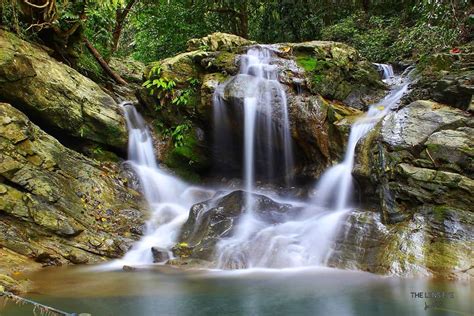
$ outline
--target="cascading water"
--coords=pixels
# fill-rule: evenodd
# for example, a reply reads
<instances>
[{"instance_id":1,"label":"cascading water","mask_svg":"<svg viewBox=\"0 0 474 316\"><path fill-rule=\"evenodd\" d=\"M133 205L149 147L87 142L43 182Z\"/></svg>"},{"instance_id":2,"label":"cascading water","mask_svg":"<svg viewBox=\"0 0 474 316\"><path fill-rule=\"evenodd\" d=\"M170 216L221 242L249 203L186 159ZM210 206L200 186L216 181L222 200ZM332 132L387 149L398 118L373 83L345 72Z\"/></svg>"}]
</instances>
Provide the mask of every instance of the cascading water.
<instances>
[{"instance_id":1,"label":"cascading water","mask_svg":"<svg viewBox=\"0 0 474 316\"><path fill-rule=\"evenodd\" d=\"M240 223L234 236L226 240L221 241L218 246L218 263L220 268L241 268L264 267L276 268L293 267L324 264L330 254L330 244L338 230L340 222L350 211L350 200L352 193L352 174L356 145L374 126L377 122L397 104L408 89L409 81L393 77L393 73L388 65L384 65L384 80L391 83L392 88L389 94L381 101L371 106L368 112L354 123L351 129L347 148L343 161L327 170L318 181L316 188L316 196L306 208L302 215L295 219L281 224L265 224L260 222L245 220Z\"/></svg>"},{"instance_id":2,"label":"cascading water","mask_svg":"<svg viewBox=\"0 0 474 316\"><path fill-rule=\"evenodd\" d=\"M151 217L146 224L145 236L129 250L122 259L113 261L105 266L108 268L118 268L124 265L140 265L153 263L151 248L158 247L169 251L169 256L173 256L169 250L176 242L180 228L187 219L190 207L201 200L212 196L212 191L190 186L164 171L159 169L153 149L153 141L149 131L143 119L132 104L126 103L121 105L124 111L129 133L129 144L128 149L129 159L127 163L132 167L138 178L143 193L151 211Z\"/></svg>"},{"instance_id":3,"label":"cascading water","mask_svg":"<svg viewBox=\"0 0 474 316\"><path fill-rule=\"evenodd\" d=\"M221 136L233 133L229 129L229 125L222 126L222 122L229 122L229 112L227 108L233 106L242 106L243 118L243 144L244 152L243 159L244 171L243 176L246 194L245 213L238 226L233 238L222 242L219 246L222 257L236 257L234 252L241 242L250 237L249 233L262 228L263 224L253 215L253 207L252 196L255 185L257 162L265 162L259 165L259 177L268 181L272 179L278 174L283 176L287 185L290 184L293 171L293 155L289 120L285 90L279 82L277 67L271 64L273 60L271 50L264 47L256 47L248 50L246 54L241 56L241 64L239 74L218 88L215 93L214 100L214 113L216 148L222 149L222 140L227 143L233 139L232 135ZM226 92L240 82L243 88L239 87L241 103L226 102ZM242 263L236 262L234 267L240 267Z\"/></svg>"},{"instance_id":4,"label":"cascading water","mask_svg":"<svg viewBox=\"0 0 474 316\"><path fill-rule=\"evenodd\" d=\"M394 77L394 71L392 65L388 64L373 63L376 65L380 73L381 71L382 75L382 79L385 81L386 81Z\"/></svg>"},{"instance_id":5,"label":"cascading water","mask_svg":"<svg viewBox=\"0 0 474 316\"><path fill-rule=\"evenodd\" d=\"M271 64L273 59L271 50L264 47L250 48L247 53L241 56L239 74L217 88L214 95L214 112L215 150L221 154L226 152L230 144L239 143L241 135L236 135L231 123L232 117L243 117L243 142L244 154L243 159L245 188L247 192L252 192L254 183L257 178L268 181L282 176L288 186L290 184L293 172L293 154L286 95L285 91L279 82L277 67ZM227 152L238 157L239 149ZM238 100L229 100L236 95ZM238 90L233 95L232 90Z\"/></svg>"},{"instance_id":6,"label":"cascading water","mask_svg":"<svg viewBox=\"0 0 474 316\"><path fill-rule=\"evenodd\" d=\"M316 195L297 216L285 222L269 224L254 216L252 198L257 178L271 180L280 175L286 176L292 174L293 165L291 139L285 91L279 82L277 69L272 63L272 52L266 48L258 47L241 56L241 68L239 74L217 88L214 96L215 144L220 150L233 150L232 145L241 137L240 141L244 152L242 157L244 186L247 193L245 211L231 237L220 241L217 246L217 263L220 268L250 268L255 267L278 268L323 265L330 255L330 247L341 221L350 210L350 201L352 193L352 173L356 146L359 140L366 135L381 118L397 104L408 88L408 82L392 76L389 71L384 71L384 79L392 85L392 90L382 101L370 107L369 111L354 124L351 130L344 160L324 173L316 185ZM118 268L124 265L137 265L153 263L151 248L158 247L169 250L176 242L181 227L188 217L190 207L197 202L212 197L215 191L192 187L161 170L156 161L150 134L142 118L130 103L123 106L129 132L129 164L137 174L143 191L152 213L151 218L147 223L145 235L122 259L114 261L105 267ZM249 83L240 93L240 100L229 99L227 90L233 83L234 79ZM231 121L233 115L241 119L242 133L236 135L232 133L235 128ZM299 201L284 201L301 205ZM264 169L258 161L264 161Z\"/></svg>"}]
</instances>

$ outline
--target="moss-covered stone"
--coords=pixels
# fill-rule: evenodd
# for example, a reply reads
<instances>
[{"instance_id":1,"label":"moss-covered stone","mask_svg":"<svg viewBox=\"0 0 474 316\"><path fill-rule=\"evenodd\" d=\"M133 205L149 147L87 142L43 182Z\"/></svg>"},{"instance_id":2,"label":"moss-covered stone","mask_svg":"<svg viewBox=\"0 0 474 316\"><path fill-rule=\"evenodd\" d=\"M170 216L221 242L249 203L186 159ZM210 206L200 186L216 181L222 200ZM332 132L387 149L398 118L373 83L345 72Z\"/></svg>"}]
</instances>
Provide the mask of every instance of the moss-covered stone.
<instances>
[{"instance_id":1,"label":"moss-covered stone","mask_svg":"<svg viewBox=\"0 0 474 316\"><path fill-rule=\"evenodd\" d=\"M109 62L109 66L118 74L128 82L141 83L143 78L143 72L145 68L144 64L138 61L128 58L122 58L112 57Z\"/></svg>"},{"instance_id":2,"label":"moss-covered stone","mask_svg":"<svg viewBox=\"0 0 474 316\"><path fill-rule=\"evenodd\" d=\"M0 30L0 79L0 99L10 103L27 113L30 117L34 117L37 122L48 127L65 133L71 136L87 139L117 148L125 149L127 141L127 135L125 122L118 106L112 98L101 90L99 86L73 69L53 59L42 49L18 38L14 35L3 30Z\"/></svg>"},{"instance_id":3,"label":"moss-covered stone","mask_svg":"<svg viewBox=\"0 0 474 316\"><path fill-rule=\"evenodd\" d=\"M307 73L308 80L312 83L311 88L313 92L321 94L325 98L342 101L351 106L362 109L366 108L368 104L372 103L383 95L385 87L373 65L362 59L355 49L347 45L341 43L321 41L315 41L293 44L286 44L293 49L298 65L302 67Z\"/></svg>"},{"instance_id":4,"label":"moss-covered stone","mask_svg":"<svg viewBox=\"0 0 474 316\"><path fill-rule=\"evenodd\" d=\"M117 165L112 164L104 165L85 157L65 147L28 120L26 116L8 104L0 103L0 248L7 249L13 253L35 260L45 265L71 263L99 262L108 258L121 256L141 233L145 215L139 210L146 208L139 193L126 187L126 180L120 176ZM0 256L0 267L5 263L9 256Z\"/></svg>"},{"instance_id":5,"label":"moss-covered stone","mask_svg":"<svg viewBox=\"0 0 474 316\"><path fill-rule=\"evenodd\" d=\"M205 148L203 148L203 141L199 139L199 135L204 133L200 130L190 128L183 133L183 138L178 144L174 144L169 151L166 152L163 162L180 176L188 180L195 182L199 180L201 174L211 166Z\"/></svg>"},{"instance_id":6,"label":"moss-covered stone","mask_svg":"<svg viewBox=\"0 0 474 316\"><path fill-rule=\"evenodd\" d=\"M234 49L241 46L247 46L256 43L236 35L226 33L216 32L202 38L192 39L187 42L188 51L202 50L211 51L225 51Z\"/></svg>"}]
</instances>

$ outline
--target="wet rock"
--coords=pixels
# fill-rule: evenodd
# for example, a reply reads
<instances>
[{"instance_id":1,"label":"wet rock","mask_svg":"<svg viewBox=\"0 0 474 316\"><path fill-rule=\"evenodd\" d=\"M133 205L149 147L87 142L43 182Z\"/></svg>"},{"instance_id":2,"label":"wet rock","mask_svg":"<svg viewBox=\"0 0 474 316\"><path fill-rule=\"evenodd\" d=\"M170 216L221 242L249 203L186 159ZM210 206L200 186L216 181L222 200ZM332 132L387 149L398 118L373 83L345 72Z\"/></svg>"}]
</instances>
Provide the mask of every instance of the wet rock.
<instances>
[{"instance_id":1,"label":"wet rock","mask_svg":"<svg viewBox=\"0 0 474 316\"><path fill-rule=\"evenodd\" d=\"M429 56L417 65L417 71L420 78L413 84L410 92L406 99L406 103L421 99L428 99L461 109L461 110L474 111L473 94L474 96L474 70L471 68L474 61L474 47L472 42L460 48L460 54L452 54L448 52L443 52Z\"/></svg>"},{"instance_id":2,"label":"wet rock","mask_svg":"<svg viewBox=\"0 0 474 316\"><path fill-rule=\"evenodd\" d=\"M0 246L12 252L35 260L45 265L71 263L89 263L103 261L105 257L114 258L122 256L133 240L140 237L130 228L143 225L144 217L142 210L147 208L139 193L125 186L123 180L119 175L117 166L101 164L65 147L30 121L25 115L8 104L0 102ZM0 256L0 262L5 259L5 256Z\"/></svg>"},{"instance_id":3,"label":"wet rock","mask_svg":"<svg viewBox=\"0 0 474 316\"><path fill-rule=\"evenodd\" d=\"M357 160L355 174L362 182L373 188L379 195L385 222L399 222L409 217L420 204L443 205L449 205L460 209L469 210L473 201L470 192L474 183L472 177L472 170L473 144L471 131L474 121L470 115L460 110L431 101L416 101L401 109L388 115L362 142L358 148Z\"/></svg>"},{"instance_id":4,"label":"wet rock","mask_svg":"<svg viewBox=\"0 0 474 316\"><path fill-rule=\"evenodd\" d=\"M169 256L168 250L163 248L157 247L152 247L151 250L153 257L153 262L156 263L164 262L171 258Z\"/></svg>"},{"instance_id":5,"label":"wet rock","mask_svg":"<svg viewBox=\"0 0 474 316\"><path fill-rule=\"evenodd\" d=\"M300 161L298 173L302 175L313 177L317 177L329 166L335 162L341 160L344 152L350 129L350 125L354 119L363 113L359 110L346 106L343 104L326 100L319 96L303 93L296 96L290 100L289 109L289 113L294 141L297 145L295 149L302 152L296 154Z\"/></svg>"},{"instance_id":6,"label":"wet rock","mask_svg":"<svg viewBox=\"0 0 474 316\"><path fill-rule=\"evenodd\" d=\"M137 268L130 266L126 265L125 264L122 268L123 271L128 272L132 272L136 270Z\"/></svg>"},{"instance_id":7,"label":"wet rock","mask_svg":"<svg viewBox=\"0 0 474 316\"><path fill-rule=\"evenodd\" d=\"M187 42L188 51L202 50L217 51L221 51L230 50L240 46L247 46L256 43L246 39L232 34L216 32L209 35L205 37L196 39L192 39Z\"/></svg>"},{"instance_id":8,"label":"wet rock","mask_svg":"<svg viewBox=\"0 0 474 316\"><path fill-rule=\"evenodd\" d=\"M474 218L471 212L461 210L448 206L421 206L415 210L415 215L409 220L396 224L382 224L380 213L368 211L355 211L351 213L341 230L337 238L328 263L331 266L342 268L368 271L374 273L407 277L433 276L447 278L466 279L470 277L468 271L472 265L471 255Z\"/></svg>"},{"instance_id":9,"label":"wet rock","mask_svg":"<svg viewBox=\"0 0 474 316\"><path fill-rule=\"evenodd\" d=\"M191 208L189 217L182 229L178 244L172 249L175 255L182 258L191 258L212 261L214 248L218 241L224 238L232 236L236 224L242 215L248 211L246 208L246 193L243 191L235 191L228 194L219 196L204 202L196 204ZM253 210L260 220L270 223L281 223L297 213L301 210L290 205L276 202L265 196L256 194L252 194Z\"/></svg>"},{"instance_id":10,"label":"wet rock","mask_svg":"<svg viewBox=\"0 0 474 316\"><path fill-rule=\"evenodd\" d=\"M99 86L73 69L55 60L39 47L22 40L13 34L5 31L0 30L0 81L0 99L13 105L35 119L36 123L55 131L59 135L63 133L73 137L86 139L120 149L125 149L127 142L127 135L125 122L118 106L112 98L101 90Z\"/></svg>"}]
</instances>

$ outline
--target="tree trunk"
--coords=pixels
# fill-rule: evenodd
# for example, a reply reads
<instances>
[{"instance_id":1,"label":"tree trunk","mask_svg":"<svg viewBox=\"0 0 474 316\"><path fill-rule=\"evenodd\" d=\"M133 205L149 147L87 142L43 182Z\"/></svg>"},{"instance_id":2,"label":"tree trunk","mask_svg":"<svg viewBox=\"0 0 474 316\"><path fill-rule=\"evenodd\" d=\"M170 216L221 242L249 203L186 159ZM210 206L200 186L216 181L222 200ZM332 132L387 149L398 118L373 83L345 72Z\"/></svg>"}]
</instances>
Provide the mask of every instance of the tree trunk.
<instances>
[{"instance_id":1,"label":"tree trunk","mask_svg":"<svg viewBox=\"0 0 474 316\"><path fill-rule=\"evenodd\" d=\"M370 0L362 0L362 8L365 13L369 13L368 12L370 8Z\"/></svg>"},{"instance_id":2,"label":"tree trunk","mask_svg":"<svg viewBox=\"0 0 474 316\"><path fill-rule=\"evenodd\" d=\"M89 50L103 69L107 75L114 79L117 83L125 85L127 82L111 69L107 63L102 57L100 54L93 46L88 40L88 39L84 37L84 42Z\"/></svg>"},{"instance_id":3,"label":"tree trunk","mask_svg":"<svg viewBox=\"0 0 474 316\"><path fill-rule=\"evenodd\" d=\"M126 6L123 10L119 9L116 10L116 21L114 29L112 36L112 40L111 55L117 51L119 44L120 38L126 18L130 11L133 6L138 0L129 0L129 1Z\"/></svg>"},{"instance_id":4,"label":"tree trunk","mask_svg":"<svg viewBox=\"0 0 474 316\"><path fill-rule=\"evenodd\" d=\"M248 38L248 27L249 29L248 22L248 16L247 1L243 1L239 16L239 17L241 24L239 30L240 28L240 33L239 35L244 38Z\"/></svg>"}]
</instances>

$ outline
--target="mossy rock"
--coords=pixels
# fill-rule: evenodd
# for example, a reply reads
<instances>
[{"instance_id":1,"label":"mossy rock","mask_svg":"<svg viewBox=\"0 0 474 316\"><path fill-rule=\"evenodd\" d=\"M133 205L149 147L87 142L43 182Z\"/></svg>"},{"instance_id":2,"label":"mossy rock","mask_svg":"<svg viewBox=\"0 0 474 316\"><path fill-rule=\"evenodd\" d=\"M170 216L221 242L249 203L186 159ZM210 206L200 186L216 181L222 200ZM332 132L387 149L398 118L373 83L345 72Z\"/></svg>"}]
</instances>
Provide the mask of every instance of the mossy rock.
<instances>
[{"instance_id":1,"label":"mossy rock","mask_svg":"<svg viewBox=\"0 0 474 316\"><path fill-rule=\"evenodd\" d=\"M365 60L361 58L356 49L342 43L322 41L314 41L294 44L285 44L292 48L297 64L304 69L307 74L308 82L311 82L311 92L320 94L324 97L329 99L342 101L347 104L356 108L363 109L376 100L382 97L386 88L374 66Z\"/></svg>"},{"instance_id":2,"label":"mossy rock","mask_svg":"<svg viewBox=\"0 0 474 316\"><path fill-rule=\"evenodd\" d=\"M227 51L232 50L238 47L251 45L256 43L253 41L251 41L233 34L224 33L216 32L202 38L192 39L187 42L188 51L202 50L213 51Z\"/></svg>"},{"instance_id":3,"label":"mossy rock","mask_svg":"<svg viewBox=\"0 0 474 316\"><path fill-rule=\"evenodd\" d=\"M67 148L35 125L22 113L8 104L0 103L0 180L0 212L5 216L0 216L0 245L13 252L33 259L46 265L57 265L71 263L99 262L109 258L122 256L134 239L139 237L144 220L144 213L138 210L147 208L139 193L125 186L126 181L119 175L119 167L114 164L101 164ZM0 266L4 256L0 256Z\"/></svg>"},{"instance_id":4,"label":"mossy rock","mask_svg":"<svg viewBox=\"0 0 474 316\"><path fill-rule=\"evenodd\" d=\"M125 149L127 141L127 133L124 119L119 107L111 97L107 94L95 83L71 68L49 56L47 52L37 46L22 40L7 31L0 30L0 79L0 99L14 105L46 127L74 137L86 139L120 149Z\"/></svg>"},{"instance_id":5,"label":"mossy rock","mask_svg":"<svg viewBox=\"0 0 474 316\"><path fill-rule=\"evenodd\" d=\"M203 146L203 142L199 139L202 135L203 131L195 128L190 128L184 133L182 141L178 144L171 146L168 152L166 152L163 161L167 166L173 170L180 176L190 181L196 182L199 181L201 174L210 167L210 163L208 155L205 148Z\"/></svg>"}]
</instances>

